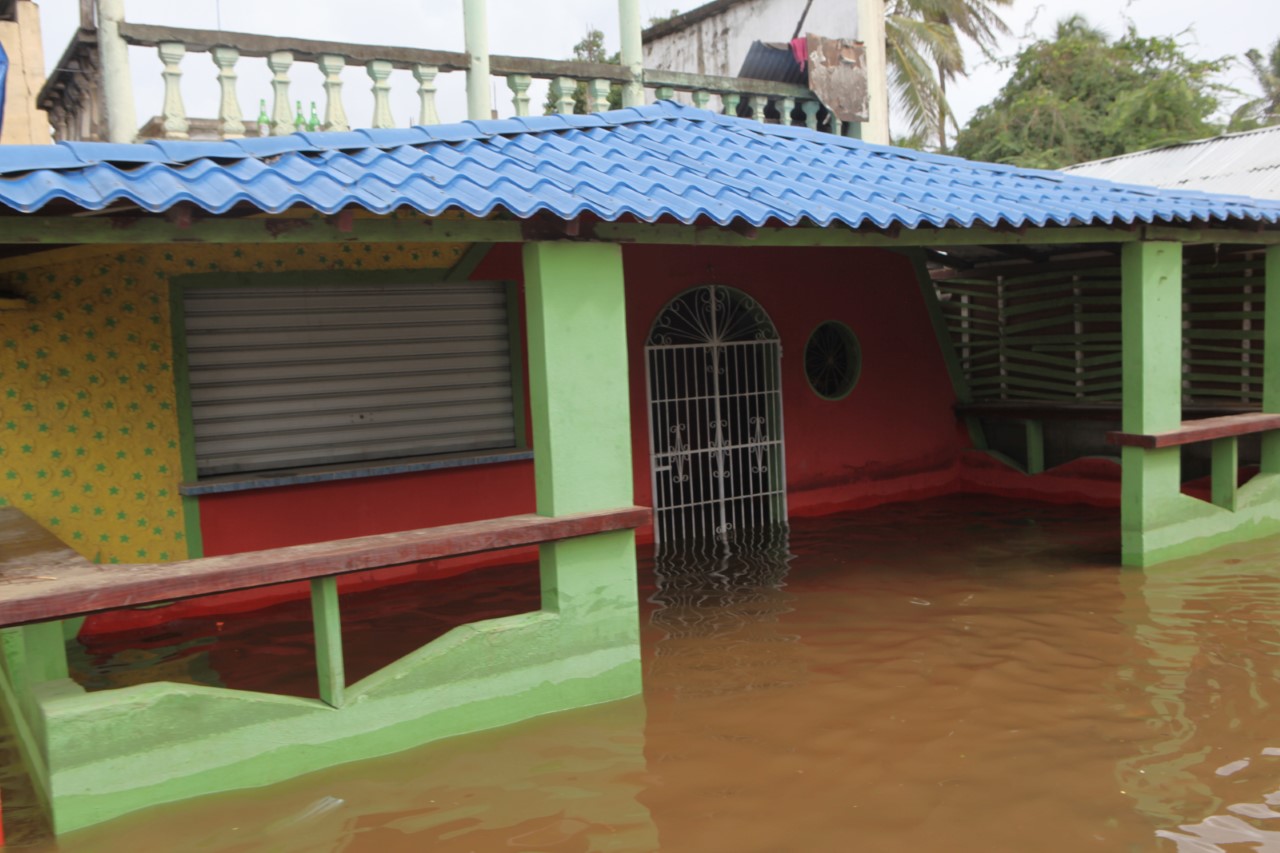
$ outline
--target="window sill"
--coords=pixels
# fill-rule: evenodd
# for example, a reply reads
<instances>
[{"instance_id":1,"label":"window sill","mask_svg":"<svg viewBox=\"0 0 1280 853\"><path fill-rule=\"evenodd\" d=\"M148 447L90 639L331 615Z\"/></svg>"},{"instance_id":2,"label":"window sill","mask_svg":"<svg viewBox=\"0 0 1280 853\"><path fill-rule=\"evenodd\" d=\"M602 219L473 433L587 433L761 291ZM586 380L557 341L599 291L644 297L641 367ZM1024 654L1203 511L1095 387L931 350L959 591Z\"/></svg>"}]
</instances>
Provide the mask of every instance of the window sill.
<instances>
[{"instance_id":1,"label":"window sill","mask_svg":"<svg viewBox=\"0 0 1280 853\"><path fill-rule=\"evenodd\" d=\"M451 468L529 460L533 458L533 450L508 449L479 453L472 451L461 453L385 460L379 463L362 462L279 471L220 475L180 485L178 491L182 496L195 496L381 476L393 475Z\"/></svg>"}]
</instances>

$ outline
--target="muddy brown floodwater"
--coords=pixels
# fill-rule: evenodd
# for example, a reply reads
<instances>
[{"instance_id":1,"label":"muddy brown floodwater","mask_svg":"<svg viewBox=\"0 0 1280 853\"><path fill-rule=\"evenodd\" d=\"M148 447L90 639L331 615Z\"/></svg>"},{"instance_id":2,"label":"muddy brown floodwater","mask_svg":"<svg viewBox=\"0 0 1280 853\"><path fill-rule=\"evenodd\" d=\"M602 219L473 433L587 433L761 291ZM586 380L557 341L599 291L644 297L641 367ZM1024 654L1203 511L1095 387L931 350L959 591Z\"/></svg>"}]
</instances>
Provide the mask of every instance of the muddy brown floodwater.
<instances>
[{"instance_id":1,"label":"muddy brown floodwater","mask_svg":"<svg viewBox=\"0 0 1280 853\"><path fill-rule=\"evenodd\" d=\"M62 851L679 851L1159 851L1280 850L1280 539L1242 546L1144 572L1115 568L1118 523L1114 511L970 498L952 498L794 522L788 540L757 535L726 554L713 548L642 557L644 697L541 718L315 774L284 784L153 809L62 838ZM194 639L177 630L165 654L148 654L180 677L237 683L234 646L255 641L279 652L253 656L259 687L305 656L306 620L278 619L275 626ZM484 598L482 613L536 607L533 571L471 575L461 586ZM16 846L53 849L10 769L3 778L7 828ZM136 661L100 648L85 653L80 678L110 678L113 667L136 672ZM344 601L350 625L373 624L377 600ZM425 621L402 610L401 624Z\"/></svg>"}]
</instances>

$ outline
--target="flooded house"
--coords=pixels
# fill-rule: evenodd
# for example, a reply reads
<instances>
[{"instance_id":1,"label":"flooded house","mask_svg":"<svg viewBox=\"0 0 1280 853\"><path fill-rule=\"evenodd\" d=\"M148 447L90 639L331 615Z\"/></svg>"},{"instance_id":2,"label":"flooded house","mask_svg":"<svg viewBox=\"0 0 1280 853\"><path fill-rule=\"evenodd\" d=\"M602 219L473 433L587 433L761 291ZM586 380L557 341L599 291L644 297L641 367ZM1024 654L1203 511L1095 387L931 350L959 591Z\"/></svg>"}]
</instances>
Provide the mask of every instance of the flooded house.
<instances>
[{"instance_id":1,"label":"flooded house","mask_svg":"<svg viewBox=\"0 0 1280 853\"><path fill-rule=\"evenodd\" d=\"M805 516L950 495L988 495L1116 508L1114 565L1143 566L1280 531L1280 297L1280 202L1154 189L890 148L831 132L813 93L794 84L704 75L693 81L641 68L637 4L623 0L624 65L607 67L489 55L473 30L465 54L309 42L128 23L108 1L75 49L99 52L106 141L79 141L84 99L49 106L59 143L0 148L0 543L0 698L37 792L61 833L160 803L260 785L434 740L640 692L636 542L728 541ZM224 686L142 669L132 684L95 684L74 666L80 643L202 615L253 611L278 601L308 601L315 642L291 665L314 682L309 696ZM541 608L467 622L355 679L347 677L341 598L357 591L532 559L538 547ZM155 48L166 64L162 138L136 143L132 106L116 111L112 60L132 47ZM213 57L224 96L215 139L195 140L181 101L181 59L190 52ZM271 134L247 138L234 87L239 57L265 57L276 77ZM288 75L296 62L313 62L327 75L324 129L296 128ZM364 63L378 104L372 129L347 126L338 69ZM420 125L391 128L384 83L399 68L419 81ZM472 120L438 124L432 80L466 70ZM765 99L774 122L698 109L714 97ZM550 78L560 114L528 116L530 78ZM491 77L510 84L515 117L488 120ZM591 112L572 115L577 82L585 79ZM623 86L625 108L605 110L612 84Z\"/></svg>"}]
</instances>

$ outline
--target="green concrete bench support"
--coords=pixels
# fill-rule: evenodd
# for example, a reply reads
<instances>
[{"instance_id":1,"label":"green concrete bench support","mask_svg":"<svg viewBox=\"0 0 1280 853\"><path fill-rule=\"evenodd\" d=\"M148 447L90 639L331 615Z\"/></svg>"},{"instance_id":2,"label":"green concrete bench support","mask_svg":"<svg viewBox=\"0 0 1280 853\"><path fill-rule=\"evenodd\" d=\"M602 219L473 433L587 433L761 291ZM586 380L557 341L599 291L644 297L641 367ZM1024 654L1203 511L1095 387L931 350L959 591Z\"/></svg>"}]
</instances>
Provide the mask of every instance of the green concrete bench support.
<instances>
[{"instance_id":1,"label":"green concrete bench support","mask_svg":"<svg viewBox=\"0 0 1280 853\"><path fill-rule=\"evenodd\" d=\"M343 704L346 684L341 629L340 609L336 577L331 577L311 579L311 598L319 695L322 700L334 708L340 708Z\"/></svg>"},{"instance_id":2,"label":"green concrete bench support","mask_svg":"<svg viewBox=\"0 0 1280 853\"><path fill-rule=\"evenodd\" d=\"M1174 242L1139 242L1122 247L1123 381L1122 432L1108 434L1109 440L1122 448L1122 563L1141 567L1200 553L1225 544L1280 533L1280 246L1266 249L1265 289L1264 390L1262 411L1184 421L1182 406L1182 246ZM1181 444L1211 441L1211 502L1200 501L1181 493ZM1262 457L1259 476L1237 489L1238 436L1262 433Z\"/></svg>"},{"instance_id":3,"label":"green concrete bench support","mask_svg":"<svg viewBox=\"0 0 1280 853\"><path fill-rule=\"evenodd\" d=\"M0 679L0 706L12 723L35 785L59 833L86 827L148 806L218 792L270 784L337 764L392 753L433 740L517 722L531 716L633 696L642 688L634 528L649 523L650 511L633 506L621 248L615 244L529 243L524 249L537 514L169 564L96 567L9 508L0 511ZM308 699L163 681L89 693L68 677L63 619L108 609L310 579L320 699ZM337 574L539 543L543 602L539 611L463 625L355 684L345 683Z\"/></svg>"}]
</instances>

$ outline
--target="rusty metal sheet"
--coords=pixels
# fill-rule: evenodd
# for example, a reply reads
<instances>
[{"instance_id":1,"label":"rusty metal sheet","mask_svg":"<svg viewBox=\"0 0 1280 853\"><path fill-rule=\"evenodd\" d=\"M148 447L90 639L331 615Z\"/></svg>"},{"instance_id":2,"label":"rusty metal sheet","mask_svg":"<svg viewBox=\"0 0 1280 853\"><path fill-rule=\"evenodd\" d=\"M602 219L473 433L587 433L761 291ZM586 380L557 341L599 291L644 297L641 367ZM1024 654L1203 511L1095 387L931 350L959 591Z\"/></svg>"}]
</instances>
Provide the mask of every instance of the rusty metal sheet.
<instances>
[{"instance_id":1,"label":"rusty metal sheet","mask_svg":"<svg viewBox=\"0 0 1280 853\"><path fill-rule=\"evenodd\" d=\"M868 117L868 92L865 59L865 49L862 43L847 39L829 39L811 34L806 34L809 86L826 108L843 122L865 122Z\"/></svg>"}]
</instances>

